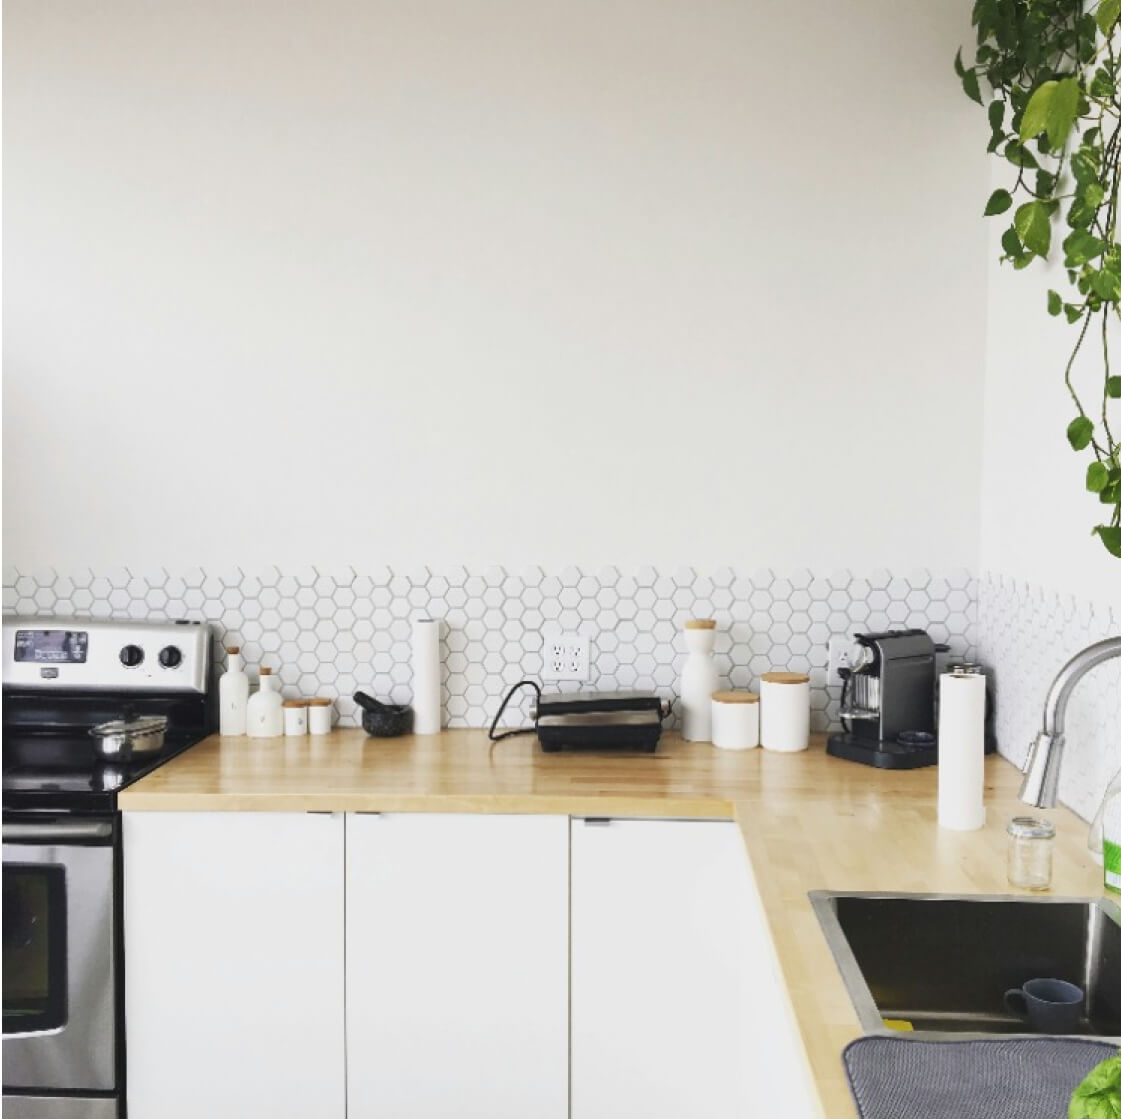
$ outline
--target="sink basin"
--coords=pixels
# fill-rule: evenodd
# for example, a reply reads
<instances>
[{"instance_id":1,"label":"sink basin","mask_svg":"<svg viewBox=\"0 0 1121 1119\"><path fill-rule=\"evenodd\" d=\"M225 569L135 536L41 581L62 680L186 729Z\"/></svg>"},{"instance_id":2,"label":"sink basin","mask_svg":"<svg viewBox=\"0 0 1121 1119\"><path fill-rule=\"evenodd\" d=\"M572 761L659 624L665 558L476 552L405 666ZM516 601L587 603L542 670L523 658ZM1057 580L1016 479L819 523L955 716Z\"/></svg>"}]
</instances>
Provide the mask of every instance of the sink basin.
<instances>
[{"instance_id":1,"label":"sink basin","mask_svg":"<svg viewBox=\"0 0 1121 1119\"><path fill-rule=\"evenodd\" d=\"M973 896L847 893L814 891L809 894L864 1030L885 1033L883 1018L907 1020L921 1035L1020 1034L1030 1032L1027 1023L1004 1009L1003 992L1036 977L1056 977L1077 984L1087 992L1086 1015L1078 1034L1108 1039L1121 1038L1121 911L1107 899L1025 898L1021 896Z\"/></svg>"}]
</instances>

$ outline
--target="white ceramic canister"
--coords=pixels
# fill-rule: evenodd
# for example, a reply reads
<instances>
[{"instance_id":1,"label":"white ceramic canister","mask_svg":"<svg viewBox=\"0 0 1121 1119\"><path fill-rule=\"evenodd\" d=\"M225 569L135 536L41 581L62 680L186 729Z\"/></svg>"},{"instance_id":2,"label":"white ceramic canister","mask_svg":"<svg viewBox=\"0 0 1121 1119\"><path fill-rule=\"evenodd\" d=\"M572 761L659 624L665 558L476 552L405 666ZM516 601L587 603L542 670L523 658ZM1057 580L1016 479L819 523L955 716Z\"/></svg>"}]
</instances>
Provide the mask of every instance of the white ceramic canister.
<instances>
[{"instance_id":1,"label":"white ceramic canister","mask_svg":"<svg viewBox=\"0 0 1121 1119\"><path fill-rule=\"evenodd\" d=\"M712 744L719 748L733 750L745 750L759 746L759 696L751 692L730 690L717 692L711 697Z\"/></svg>"},{"instance_id":2,"label":"white ceramic canister","mask_svg":"<svg viewBox=\"0 0 1121 1119\"><path fill-rule=\"evenodd\" d=\"M246 734L247 724L247 708L250 689L249 676L245 673L239 646L233 645L227 647L228 660L227 670L218 681L219 701L219 734L236 736Z\"/></svg>"},{"instance_id":3,"label":"white ceramic canister","mask_svg":"<svg viewBox=\"0 0 1121 1119\"><path fill-rule=\"evenodd\" d=\"M308 732L313 735L325 735L331 732L333 717L332 701L328 698L316 697L308 700L307 716Z\"/></svg>"},{"instance_id":4,"label":"white ceramic canister","mask_svg":"<svg viewBox=\"0 0 1121 1119\"><path fill-rule=\"evenodd\" d=\"M809 677L803 673L777 671L763 674L760 681L760 742L765 749L781 752L796 752L808 749L810 704Z\"/></svg>"},{"instance_id":5,"label":"white ceramic canister","mask_svg":"<svg viewBox=\"0 0 1121 1119\"><path fill-rule=\"evenodd\" d=\"M300 699L285 700L283 705L284 713L284 730L286 736L302 736L308 734L308 705L306 700Z\"/></svg>"},{"instance_id":6,"label":"white ceramic canister","mask_svg":"<svg viewBox=\"0 0 1121 1119\"><path fill-rule=\"evenodd\" d=\"M249 697L246 707L246 733L251 737L278 737L283 734L284 724L282 700L279 690L279 681L270 667L262 666L259 670L259 690Z\"/></svg>"},{"instance_id":7,"label":"white ceramic canister","mask_svg":"<svg viewBox=\"0 0 1121 1119\"><path fill-rule=\"evenodd\" d=\"M713 653L715 642L715 621L708 619L692 619L685 622L684 633L685 644L689 654L684 665L681 680L681 699L683 711L683 736L687 741L711 742L712 696L719 684Z\"/></svg>"}]
</instances>

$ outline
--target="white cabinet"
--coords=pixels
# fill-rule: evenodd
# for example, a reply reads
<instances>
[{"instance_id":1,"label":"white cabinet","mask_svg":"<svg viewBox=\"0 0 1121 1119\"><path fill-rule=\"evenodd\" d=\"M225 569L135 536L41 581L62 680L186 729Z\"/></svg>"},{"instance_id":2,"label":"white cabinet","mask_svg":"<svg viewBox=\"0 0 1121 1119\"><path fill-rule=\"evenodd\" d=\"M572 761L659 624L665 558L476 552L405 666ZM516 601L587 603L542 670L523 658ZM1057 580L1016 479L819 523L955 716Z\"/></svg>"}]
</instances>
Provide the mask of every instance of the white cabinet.
<instances>
[{"instance_id":1,"label":"white cabinet","mask_svg":"<svg viewBox=\"0 0 1121 1119\"><path fill-rule=\"evenodd\" d=\"M729 822L592 820L572 820L571 961L571 1119L604 1119L630 1115L654 1119L790 1116L799 1119L818 1113L809 1092L804 1058L774 960L773 949L737 826Z\"/></svg>"},{"instance_id":2,"label":"white cabinet","mask_svg":"<svg viewBox=\"0 0 1121 1119\"><path fill-rule=\"evenodd\" d=\"M342 814L220 813L126 813L124 819L124 902L128 1111L130 1119L241 1119L256 1115L276 1119L344 1119L345 1109L343 930L344 908L344 826Z\"/></svg>"},{"instance_id":3,"label":"white cabinet","mask_svg":"<svg viewBox=\"0 0 1121 1119\"><path fill-rule=\"evenodd\" d=\"M476 1117L491 1119L567 1119L568 1107L568 818L553 816L355 814L347 818L347 1034L349 1119Z\"/></svg>"}]
</instances>

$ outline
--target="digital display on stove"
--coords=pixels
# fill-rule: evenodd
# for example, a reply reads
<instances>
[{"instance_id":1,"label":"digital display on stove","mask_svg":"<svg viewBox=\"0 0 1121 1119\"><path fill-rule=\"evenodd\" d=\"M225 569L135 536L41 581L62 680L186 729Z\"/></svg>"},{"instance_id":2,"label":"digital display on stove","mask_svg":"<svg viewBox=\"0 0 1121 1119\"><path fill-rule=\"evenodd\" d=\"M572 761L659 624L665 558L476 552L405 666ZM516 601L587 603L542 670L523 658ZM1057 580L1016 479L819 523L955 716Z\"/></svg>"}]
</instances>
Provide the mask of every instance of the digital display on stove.
<instances>
[{"instance_id":1,"label":"digital display on stove","mask_svg":"<svg viewBox=\"0 0 1121 1119\"><path fill-rule=\"evenodd\" d=\"M15 662L28 662L42 664L66 664L87 662L88 632L82 631L47 630L16 630L14 656Z\"/></svg>"}]
</instances>

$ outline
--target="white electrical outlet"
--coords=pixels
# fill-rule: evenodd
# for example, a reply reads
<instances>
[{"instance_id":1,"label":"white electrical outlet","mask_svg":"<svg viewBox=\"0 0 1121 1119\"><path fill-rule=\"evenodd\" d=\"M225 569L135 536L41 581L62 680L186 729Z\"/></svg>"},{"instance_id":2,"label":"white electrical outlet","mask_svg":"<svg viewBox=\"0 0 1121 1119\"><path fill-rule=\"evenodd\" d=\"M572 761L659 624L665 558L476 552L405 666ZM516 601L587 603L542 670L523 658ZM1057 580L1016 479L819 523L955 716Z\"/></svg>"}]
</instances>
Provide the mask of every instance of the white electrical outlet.
<instances>
[{"instance_id":1,"label":"white electrical outlet","mask_svg":"<svg viewBox=\"0 0 1121 1119\"><path fill-rule=\"evenodd\" d=\"M554 633L545 635L542 651L542 679L546 681L577 681L584 682L590 679L590 639L574 633Z\"/></svg>"},{"instance_id":2,"label":"white electrical outlet","mask_svg":"<svg viewBox=\"0 0 1121 1119\"><path fill-rule=\"evenodd\" d=\"M855 651L852 639L848 637L836 636L830 638L828 650L829 654L828 659L827 685L841 685L842 681L839 670L843 668L850 669L854 662Z\"/></svg>"}]
</instances>

